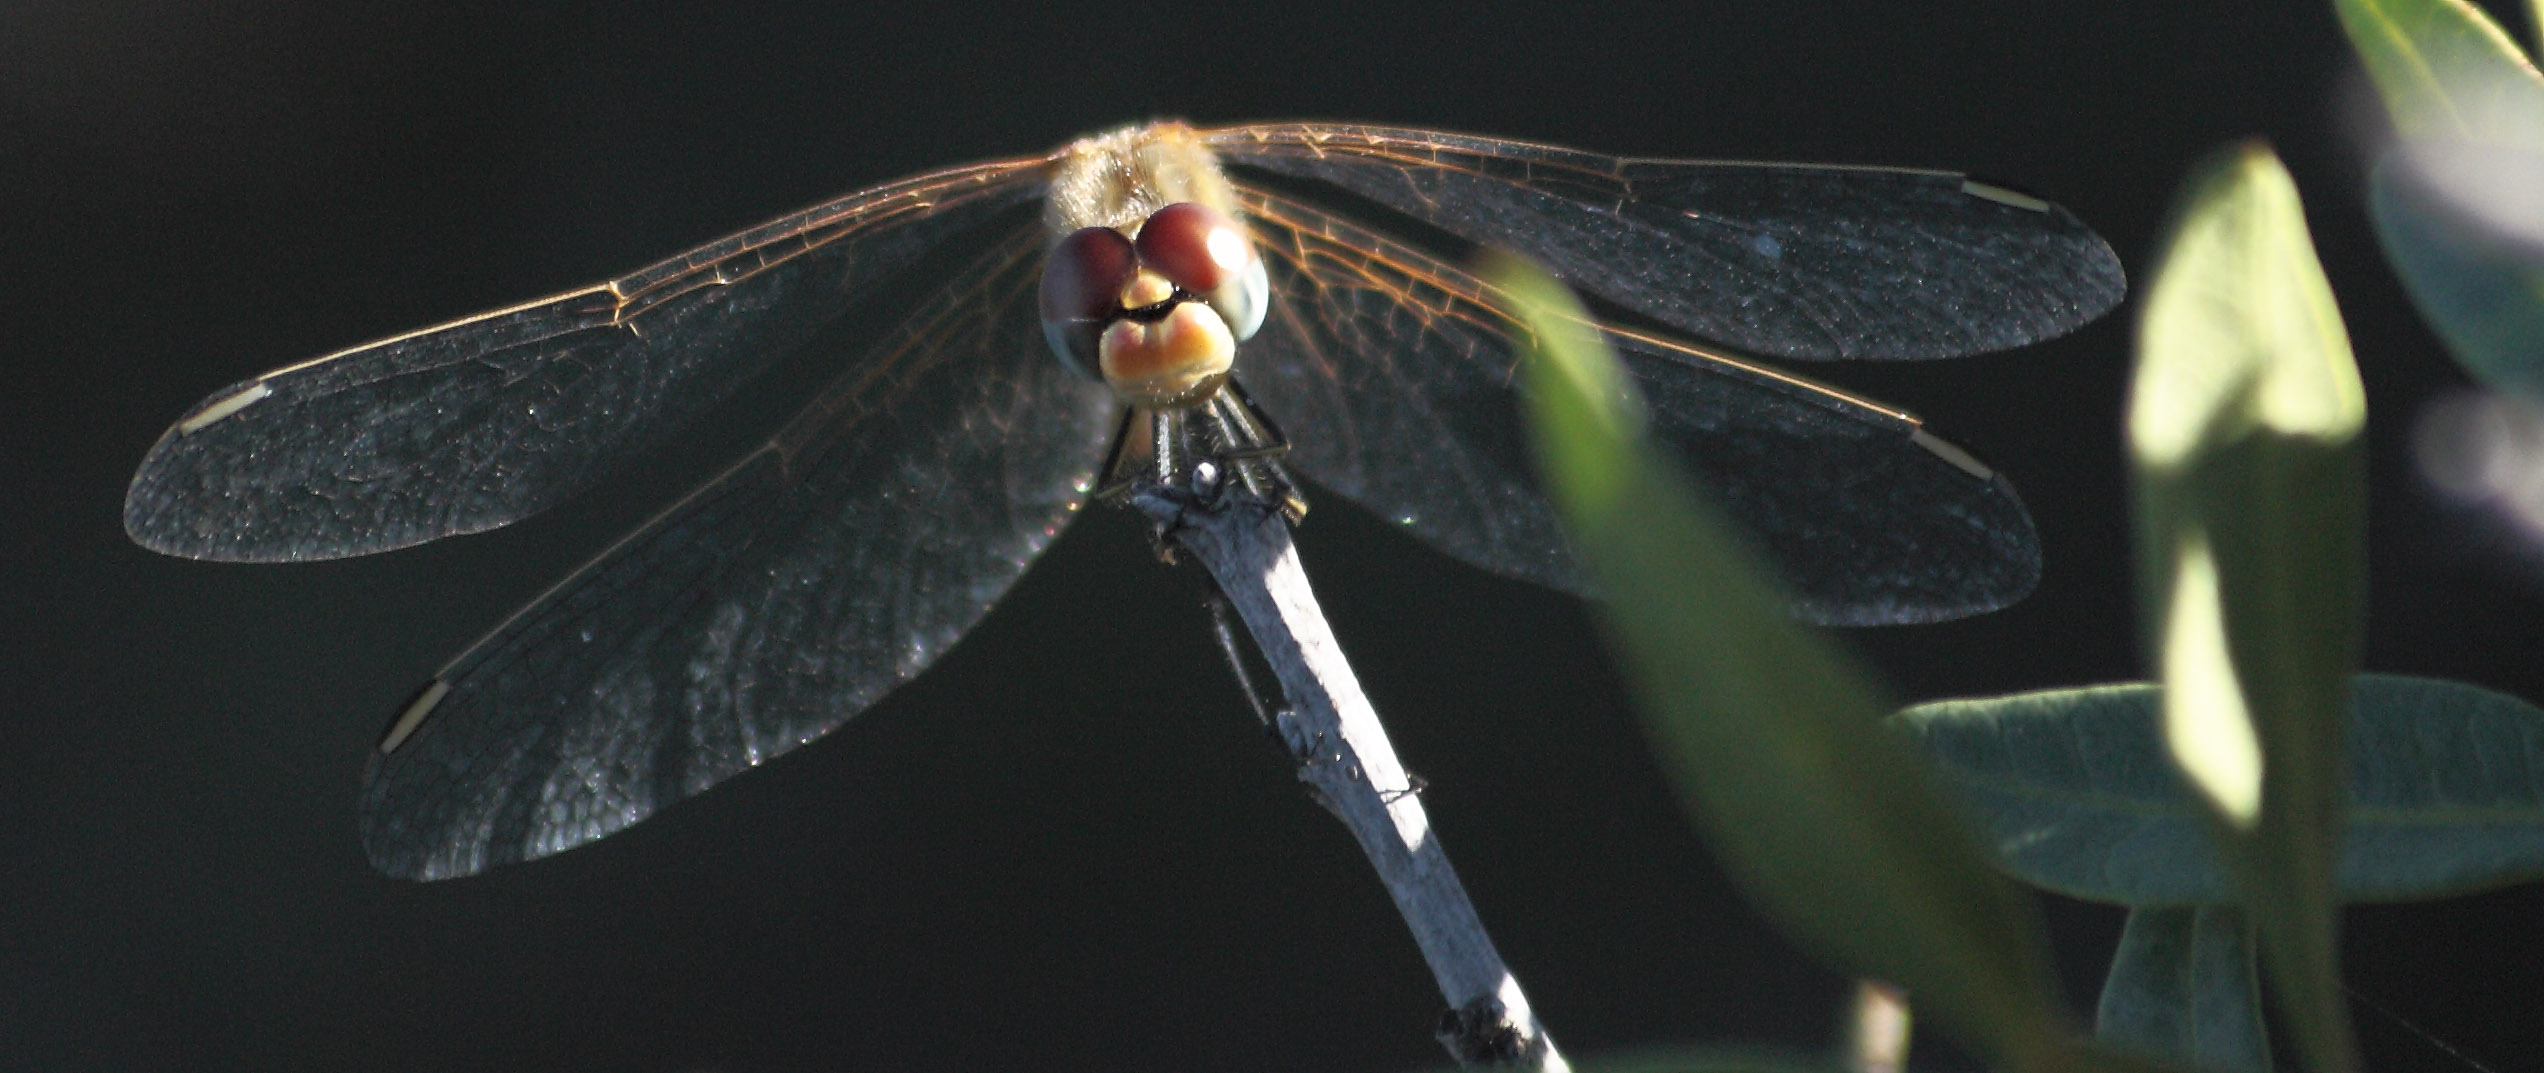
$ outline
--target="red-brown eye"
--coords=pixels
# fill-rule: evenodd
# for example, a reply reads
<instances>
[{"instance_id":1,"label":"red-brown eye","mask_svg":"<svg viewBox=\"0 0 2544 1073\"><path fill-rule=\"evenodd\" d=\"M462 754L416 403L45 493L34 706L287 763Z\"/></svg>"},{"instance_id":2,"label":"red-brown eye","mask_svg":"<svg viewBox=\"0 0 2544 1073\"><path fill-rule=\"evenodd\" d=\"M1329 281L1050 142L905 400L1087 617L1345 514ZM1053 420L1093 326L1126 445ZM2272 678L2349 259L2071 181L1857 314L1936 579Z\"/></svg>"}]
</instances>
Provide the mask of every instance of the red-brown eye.
<instances>
[{"instance_id":1,"label":"red-brown eye","mask_svg":"<svg viewBox=\"0 0 2544 1073\"><path fill-rule=\"evenodd\" d=\"M1132 242L1113 229L1089 226L1064 237L1048 255L1040 289L1041 317L1046 339L1056 355L1082 375L1099 379L1099 340L1107 322L1120 312L1119 295L1138 269Z\"/></svg>"},{"instance_id":2,"label":"red-brown eye","mask_svg":"<svg viewBox=\"0 0 2544 1073\"><path fill-rule=\"evenodd\" d=\"M1050 251L1041 284L1040 304L1042 320L1048 322L1101 320L1117 311L1119 296L1137 268L1137 259L1132 242L1117 231L1102 227L1085 227L1065 237Z\"/></svg>"},{"instance_id":3,"label":"red-brown eye","mask_svg":"<svg viewBox=\"0 0 2544 1073\"><path fill-rule=\"evenodd\" d=\"M1187 202L1169 205L1152 214L1140 229L1135 245L1139 261L1167 278L1179 289L1193 295L1208 295L1244 275L1253 254L1242 230L1225 214L1200 204Z\"/></svg>"}]
</instances>

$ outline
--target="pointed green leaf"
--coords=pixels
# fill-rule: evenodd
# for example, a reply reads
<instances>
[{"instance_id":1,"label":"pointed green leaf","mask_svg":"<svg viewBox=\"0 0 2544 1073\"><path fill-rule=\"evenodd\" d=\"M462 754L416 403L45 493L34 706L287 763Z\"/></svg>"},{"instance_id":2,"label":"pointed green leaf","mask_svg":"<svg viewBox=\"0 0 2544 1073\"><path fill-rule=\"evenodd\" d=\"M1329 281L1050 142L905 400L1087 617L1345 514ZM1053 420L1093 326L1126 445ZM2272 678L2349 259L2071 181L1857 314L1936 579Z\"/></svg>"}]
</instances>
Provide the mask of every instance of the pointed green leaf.
<instances>
[{"instance_id":1,"label":"pointed green leaf","mask_svg":"<svg viewBox=\"0 0 2544 1073\"><path fill-rule=\"evenodd\" d=\"M2460 364L2491 387L2544 397L2544 240L2544 154L2523 150L2482 150L2454 147L2446 152L2393 150L2379 160L2371 174L2368 202L2380 242L2411 298ZM2524 192L2524 198L2486 196L2477 188L2487 179ZM2523 208L2523 219L2503 220L2495 216Z\"/></svg>"},{"instance_id":2,"label":"pointed green leaf","mask_svg":"<svg viewBox=\"0 0 2544 1073\"><path fill-rule=\"evenodd\" d=\"M2002 866L2026 882L2081 899L2139 906L2226 904L2235 897L2203 835L2200 805L2166 760L2153 685L2125 684L1928 703L1893 716L1893 726L1930 755L1975 813ZM2459 682L2372 674L2355 678L2347 748L2349 808L2337 875L2340 897L2347 902L2434 900L2544 878L2544 711L2508 695Z\"/></svg>"},{"instance_id":3,"label":"pointed green leaf","mask_svg":"<svg viewBox=\"0 0 2544 1073\"><path fill-rule=\"evenodd\" d=\"M2315 257L2294 184L2266 145L2256 142L2229 148L2197 168L2176 212L2140 322L2140 352L2128 421L2132 453L2142 468L2185 469L2200 452L2256 436L2299 437L2326 443L2351 443L2364 421L2364 396L2334 300Z\"/></svg>"},{"instance_id":4,"label":"pointed green leaf","mask_svg":"<svg viewBox=\"0 0 2544 1073\"><path fill-rule=\"evenodd\" d=\"M2334 0L2341 22L2384 100L2398 132L2407 139L2432 138L2544 149L2544 79L2511 37L2477 7L2466 0Z\"/></svg>"},{"instance_id":5,"label":"pointed green leaf","mask_svg":"<svg viewBox=\"0 0 2544 1073\"><path fill-rule=\"evenodd\" d=\"M2263 962L2300 1053L2315 1073L2349 1073L2357 1064L2337 979L2337 908L2331 876L2342 802L2340 748L2359 633L2363 563L2363 392L2329 288L2316 261L2293 183L2270 150L2255 142L2223 153L2196 172L2165 244L2144 307L2128 423L2137 504L2141 600L2158 668L2167 747L2207 808L2224 859L2259 931Z\"/></svg>"},{"instance_id":6,"label":"pointed green leaf","mask_svg":"<svg viewBox=\"0 0 2544 1073\"><path fill-rule=\"evenodd\" d=\"M2098 1004L2096 1034L2101 1040L2174 1060L2178 1065L2226 1073L2268 1073L2272 1066L2261 1010L2251 933L2238 910L2222 906L2190 908L2139 908L2130 913Z\"/></svg>"},{"instance_id":7,"label":"pointed green leaf","mask_svg":"<svg viewBox=\"0 0 2544 1073\"><path fill-rule=\"evenodd\" d=\"M2068 1068L2076 1059L2050 997L2038 920L2024 895L1996 874L1932 774L1899 740L1876 729L1885 707L1850 660L1819 636L1789 622L1762 561L1641 437L1641 407L1634 390L1571 296L1535 268L1507 259L1487 273L1535 341L1523 373L1541 473L1605 602L1602 615L1661 762L1717 854L1755 902L1806 947L1851 972L1899 982L1924 1014L2014 1069Z\"/></svg>"}]
</instances>

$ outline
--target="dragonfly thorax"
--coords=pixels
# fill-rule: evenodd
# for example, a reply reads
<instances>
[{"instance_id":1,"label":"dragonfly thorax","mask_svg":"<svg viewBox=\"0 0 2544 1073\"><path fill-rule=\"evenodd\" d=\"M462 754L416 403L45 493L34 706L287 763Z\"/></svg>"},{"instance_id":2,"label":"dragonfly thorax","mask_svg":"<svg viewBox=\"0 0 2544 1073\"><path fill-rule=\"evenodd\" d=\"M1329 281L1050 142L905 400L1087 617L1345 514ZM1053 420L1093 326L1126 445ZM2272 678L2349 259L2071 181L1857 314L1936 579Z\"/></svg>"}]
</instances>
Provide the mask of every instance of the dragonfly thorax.
<instances>
[{"instance_id":1,"label":"dragonfly thorax","mask_svg":"<svg viewBox=\"0 0 2544 1073\"><path fill-rule=\"evenodd\" d=\"M1237 211L1234 190L1221 169L1218 158L1198 132L1180 121L1135 125L1080 139L1053 156L1044 213L1045 226L1054 240L1085 227L1100 226L1132 231L1156 211L1176 202L1194 202L1233 216Z\"/></svg>"}]
</instances>

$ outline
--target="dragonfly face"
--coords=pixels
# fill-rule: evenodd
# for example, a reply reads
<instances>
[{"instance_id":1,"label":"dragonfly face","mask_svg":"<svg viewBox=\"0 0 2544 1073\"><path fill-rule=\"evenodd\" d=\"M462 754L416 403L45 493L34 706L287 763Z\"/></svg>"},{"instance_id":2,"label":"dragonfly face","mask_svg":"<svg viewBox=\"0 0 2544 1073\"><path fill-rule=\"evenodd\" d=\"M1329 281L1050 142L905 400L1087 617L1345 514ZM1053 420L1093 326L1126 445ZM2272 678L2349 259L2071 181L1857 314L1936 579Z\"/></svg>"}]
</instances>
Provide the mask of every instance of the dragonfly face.
<instances>
[{"instance_id":1,"label":"dragonfly face","mask_svg":"<svg viewBox=\"0 0 2544 1073\"><path fill-rule=\"evenodd\" d=\"M1183 202L1166 206L1137 224L1132 236L1110 227L1090 226L1071 233L1054 246L1045 267L1040 302L1044 332L1056 355L1076 371L1100 377L1129 405L1144 407L1189 406L1216 388L1233 365L1238 344L1253 336L1269 307L1268 281L1261 261L1236 221L1199 203Z\"/></svg>"},{"instance_id":2,"label":"dragonfly face","mask_svg":"<svg viewBox=\"0 0 2544 1073\"><path fill-rule=\"evenodd\" d=\"M1153 124L1082 140L1060 154L1046 207L1046 222L1062 231L1048 258L1040 294L1044 331L1055 353L1075 369L1097 375L1128 405L1148 408L1189 407L1217 391L1234 362L1237 345L1254 335L1269 307L1269 285L1263 264L1241 226L1230 215L1236 196L1208 148L1183 124Z\"/></svg>"},{"instance_id":3,"label":"dragonfly face","mask_svg":"<svg viewBox=\"0 0 2544 1073\"><path fill-rule=\"evenodd\" d=\"M511 523L577 492L664 440L784 354L828 340L850 297L907 276L928 251L965 239L985 251L837 360L838 375L756 450L589 563L451 661L394 719L365 775L362 837L375 866L419 879L466 874L593 840L830 730L924 668L972 625L1083 504L1122 410L1202 404L1231 372L1292 437L1288 466L1456 557L1508 576L1578 589L1555 518L1535 488L1512 394L1514 311L1455 258L1353 221L1407 217L1460 241L1516 248L1605 300L1697 340L1600 325L1648 397L1653 431L1759 540L1808 619L1844 623L1935 621L1999 607L2027 593L2040 569L2032 524L2006 482L1902 413L1744 358L1921 358L2003 349L2066 332L2115 305L2124 285L2108 246L2057 206L1939 171L1623 159L1495 138L1341 124L1273 123L1204 130L1167 122L1127 128L1046 154L935 171L841 197L603 283L327 355L213 392L152 447L127 494L126 529L145 547L197 558L280 562L366 554Z\"/></svg>"}]
</instances>

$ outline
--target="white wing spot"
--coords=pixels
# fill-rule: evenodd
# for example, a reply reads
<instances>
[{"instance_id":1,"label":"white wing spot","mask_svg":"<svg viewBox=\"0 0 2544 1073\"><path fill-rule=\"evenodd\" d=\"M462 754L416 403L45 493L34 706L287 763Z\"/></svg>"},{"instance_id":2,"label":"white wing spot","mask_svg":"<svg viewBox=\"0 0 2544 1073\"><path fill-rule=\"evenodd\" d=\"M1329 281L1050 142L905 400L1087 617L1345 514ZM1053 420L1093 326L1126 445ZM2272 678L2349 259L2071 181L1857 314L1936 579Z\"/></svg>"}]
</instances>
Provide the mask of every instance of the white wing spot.
<instances>
[{"instance_id":1,"label":"white wing spot","mask_svg":"<svg viewBox=\"0 0 2544 1073\"><path fill-rule=\"evenodd\" d=\"M378 751L383 755L391 754L407 740L444 698L451 688L448 682L435 678L400 714L380 741Z\"/></svg>"},{"instance_id":2,"label":"white wing spot","mask_svg":"<svg viewBox=\"0 0 2544 1073\"><path fill-rule=\"evenodd\" d=\"M2033 212L2048 212L2051 207L2050 202L2012 190L1964 178L1961 187L1964 194Z\"/></svg>"},{"instance_id":3,"label":"white wing spot","mask_svg":"<svg viewBox=\"0 0 2544 1073\"><path fill-rule=\"evenodd\" d=\"M1911 442L1929 451L1948 463L1983 481L1993 479L1993 470L1960 447L1918 428L1910 433Z\"/></svg>"},{"instance_id":4,"label":"white wing spot","mask_svg":"<svg viewBox=\"0 0 2544 1073\"><path fill-rule=\"evenodd\" d=\"M272 390L260 381L210 406L181 422L178 426L179 433L189 435L226 418L271 395Z\"/></svg>"}]
</instances>

